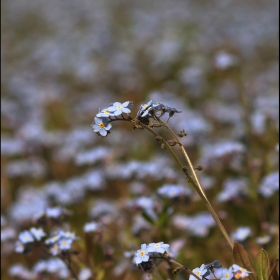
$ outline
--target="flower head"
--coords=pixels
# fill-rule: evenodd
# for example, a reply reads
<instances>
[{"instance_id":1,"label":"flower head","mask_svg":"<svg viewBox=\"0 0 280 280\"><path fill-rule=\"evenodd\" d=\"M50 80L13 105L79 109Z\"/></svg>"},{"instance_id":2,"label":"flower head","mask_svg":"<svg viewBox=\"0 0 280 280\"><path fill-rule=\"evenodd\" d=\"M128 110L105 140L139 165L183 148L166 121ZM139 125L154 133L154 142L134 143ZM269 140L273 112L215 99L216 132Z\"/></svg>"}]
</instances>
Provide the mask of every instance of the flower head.
<instances>
[{"instance_id":1,"label":"flower head","mask_svg":"<svg viewBox=\"0 0 280 280\"><path fill-rule=\"evenodd\" d=\"M80 270L78 277L79 280L86 280L90 279L90 278L92 275L92 273L90 269L88 268L84 268Z\"/></svg>"},{"instance_id":2,"label":"flower head","mask_svg":"<svg viewBox=\"0 0 280 280\"><path fill-rule=\"evenodd\" d=\"M233 273L231 269L230 268L228 269L224 268L223 271L222 275L221 280L229 280L233 278Z\"/></svg>"},{"instance_id":3,"label":"flower head","mask_svg":"<svg viewBox=\"0 0 280 280\"><path fill-rule=\"evenodd\" d=\"M24 243L22 244L30 243L34 241L34 239L30 232L26 230L27 231L24 231L19 234L19 238L20 242Z\"/></svg>"},{"instance_id":4,"label":"flower head","mask_svg":"<svg viewBox=\"0 0 280 280\"><path fill-rule=\"evenodd\" d=\"M136 252L135 255L134 260L137 265L143 262L147 262L149 259L149 254L148 249L146 244L142 244L141 247L141 249Z\"/></svg>"},{"instance_id":5,"label":"flower head","mask_svg":"<svg viewBox=\"0 0 280 280\"><path fill-rule=\"evenodd\" d=\"M20 253L24 253L26 246L25 248L25 244L19 241L17 241L15 245L15 252Z\"/></svg>"},{"instance_id":6,"label":"flower head","mask_svg":"<svg viewBox=\"0 0 280 280\"><path fill-rule=\"evenodd\" d=\"M248 276L250 275L248 274L253 272L247 270L246 269L241 267L236 264L233 264L231 267L234 274L234 277L237 279L243 278Z\"/></svg>"},{"instance_id":7,"label":"flower head","mask_svg":"<svg viewBox=\"0 0 280 280\"><path fill-rule=\"evenodd\" d=\"M109 107L110 107L114 104L112 102L109 106L104 108L100 110L100 112L95 116L98 117L103 117L107 118L111 116L115 116L114 115L109 109Z\"/></svg>"},{"instance_id":8,"label":"flower head","mask_svg":"<svg viewBox=\"0 0 280 280\"><path fill-rule=\"evenodd\" d=\"M148 248L147 248L149 253L164 253L170 245L166 244L162 243L164 242L159 242L157 243L152 243L148 244Z\"/></svg>"},{"instance_id":9,"label":"flower head","mask_svg":"<svg viewBox=\"0 0 280 280\"><path fill-rule=\"evenodd\" d=\"M40 241L42 237L44 237L46 235L42 228L35 229L37 228L34 227L30 229L30 231L37 241Z\"/></svg>"},{"instance_id":10,"label":"flower head","mask_svg":"<svg viewBox=\"0 0 280 280\"><path fill-rule=\"evenodd\" d=\"M198 276L198 277L202 279L202 277L207 271L207 269L206 269L204 264L202 264L201 267L197 268L195 268L192 272ZM189 280L196 280L196 278L192 275L190 275Z\"/></svg>"},{"instance_id":11,"label":"flower head","mask_svg":"<svg viewBox=\"0 0 280 280\"><path fill-rule=\"evenodd\" d=\"M105 137L108 133L112 126L108 121L108 119L103 117L101 118L95 117L95 124L92 124L92 127L94 131L103 137Z\"/></svg>"},{"instance_id":12,"label":"flower head","mask_svg":"<svg viewBox=\"0 0 280 280\"><path fill-rule=\"evenodd\" d=\"M129 101L127 101L123 103L117 102L113 103L113 105L108 108L108 111L112 113L114 116L118 116L122 114L123 113L129 114L132 111L128 108L133 108L133 102Z\"/></svg>"}]
</instances>

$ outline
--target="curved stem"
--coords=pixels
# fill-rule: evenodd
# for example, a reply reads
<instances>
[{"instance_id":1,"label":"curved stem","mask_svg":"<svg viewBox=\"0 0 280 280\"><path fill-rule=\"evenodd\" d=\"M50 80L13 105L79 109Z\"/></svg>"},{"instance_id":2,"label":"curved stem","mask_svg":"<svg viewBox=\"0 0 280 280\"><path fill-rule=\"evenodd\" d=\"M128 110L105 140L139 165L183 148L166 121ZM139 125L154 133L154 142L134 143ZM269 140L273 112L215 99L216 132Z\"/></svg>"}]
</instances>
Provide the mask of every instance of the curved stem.
<instances>
[{"instance_id":1,"label":"curved stem","mask_svg":"<svg viewBox=\"0 0 280 280\"><path fill-rule=\"evenodd\" d=\"M234 245L227 232L217 215L211 204L205 194L200 184L195 171L187 153L175 132L164 122L160 119L156 117L154 117L161 125L168 129L168 130L173 136L177 142L178 142L186 160L193 176L194 177L191 176L180 160L174 152L172 148L168 145L166 141L162 138L162 141L169 152L181 168L189 182L190 182L201 198L205 203L207 208L211 214L223 235L227 241L232 250L234 246ZM139 124L155 135L159 136L155 131L148 126L143 124L144 123L139 122Z\"/></svg>"}]
</instances>

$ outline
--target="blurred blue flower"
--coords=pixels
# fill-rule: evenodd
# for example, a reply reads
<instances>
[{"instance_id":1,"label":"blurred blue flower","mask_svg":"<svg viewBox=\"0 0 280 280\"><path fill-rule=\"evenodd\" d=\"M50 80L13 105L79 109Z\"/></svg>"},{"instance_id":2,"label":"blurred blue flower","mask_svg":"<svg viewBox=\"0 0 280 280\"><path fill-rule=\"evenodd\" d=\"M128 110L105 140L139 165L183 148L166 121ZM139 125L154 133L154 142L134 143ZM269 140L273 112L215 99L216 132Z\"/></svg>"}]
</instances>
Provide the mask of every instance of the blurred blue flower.
<instances>
[{"instance_id":1,"label":"blurred blue flower","mask_svg":"<svg viewBox=\"0 0 280 280\"><path fill-rule=\"evenodd\" d=\"M15 252L19 253L23 253L24 252L26 247L25 248L25 244L20 241L17 241L15 245Z\"/></svg>"},{"instance_id":2,"label":"blurred blue flower","mask_svg":"<svg viewBox=\"0 0 280 280\"><path fill-rule=\"evenodd\" d=\"M231 239L234 241L243 241L247 239L252 233L252 231L249 227L245 227L245 226L243 227L239 227L236 231L231 234Z\"/></svg>"},{"instance_id":3,"label":"blurred blue flower","mask_svg":"<svg viewBox=\"0 0 280 280\"><path fill-rule=\"evenodd\" d=\"M73 241L73 239L71 238L66 238L65 237L61 238L58 242L58 246L60 250L67 250L71 249L71 245Z\"/></svg>"},{"instance_id":4,"label":"blurred blue flower","mask_svg":"<svg viewBox=\"0 0 280 280\"><path fill-rule=\"evenodd\" d=\"M108 133L108 132L112 127L112 126L108 121L106 118L99 118L95 117L94 122L95 120L95 124L92 124L93 131L97 133L103 137L105 137Z\"/></svg>"},{"instance_id":5,"label":"blurred blue flower","mask_svg":"<svg viewBox=\"0 0 280 280\"><path fill-rule=\"evenodd\" d=\"M40 241L42 237L44 237L46 234L43 230L42 228L35 229L37 228L33 227L30 229L30 231L35 238L36 240Z\"/></svg>"},{"instance_id":6,"label":"blurred blue flower","mask_svg":"<svg viewBox=\"0 0 280 280\"><path fill-rule=\"evenodd\" d=\"M277 191L279 191L279 171L271 173L270 174L264 177L259 187L259 193L260 193L265 197L270 197Z\"/></svg>"},{"instance_id":7,"label":"blurred blue flower","mask_svg":"<svg viewBox=\"0 0 280 280\"><path fill-rule=\"evenodd\" d=\"M81 269L78 275L78 279L81 280L86 280L90 279L92 275L92 271L88 268L85 268Z\"/></svg>"},{"instance_id":8,"label":"blurred blue flower","mask_svg":"<svg viewBox=\"0 0 280 280\"><path fill-rule=\"evenodd\" d=\"M178 185L165 185L163 186L157 190L157 193L163 196L170 197L168 198L173 198L183 196L188 196L192 194L192 191L188 188L184 186Z\"/></svg>"},{"instance_id":9,"label":"blurred blue flower","mask_svg":"<svg viewBox=\"0 0 280 280\"><path fill-rule=\"evenodd\" d=\"M256 239L256 243L260 245L263 245L269 243L271 239L271 236L269 235L264 235L266 236L257 237Z\"/></svg>"},{"instance_id":10,"label":"blurred blue flower","mask_svg":"<svg viewBox=\"0 0 280 280\"><path fill-rule=\"evenodd\" d=\"M31 233L27 230L22 232L19 234L19 239L22 243L27 244L25 243L30 243L34 241L34 239Z\"/></svg>"},{"instance_id":11,"label":"blurred blue flower","mask_svg":"<svg viewBox=\"0 0 280 280\"><path fill-rule=\"evenodd\" d=\"M93 222L89 222L91 223L86 223L84 226L84 232L96 232L99 228L100 227L99 223Z\"/></svg>"},{"instance_id":12,"label":"blurred blue flower","mask_svg":"<svg viewBox=\"0 0 280 280\"><path fill-rule=\"evenodd\" d=\"M254 273L250 271L249 271L244 268L239 266L240 265L234 264L229 268L233 270L233 272L236 279L248 277L250 273ZM238 277L237 275L238 273Z\"/></svg>"}]
</instances>

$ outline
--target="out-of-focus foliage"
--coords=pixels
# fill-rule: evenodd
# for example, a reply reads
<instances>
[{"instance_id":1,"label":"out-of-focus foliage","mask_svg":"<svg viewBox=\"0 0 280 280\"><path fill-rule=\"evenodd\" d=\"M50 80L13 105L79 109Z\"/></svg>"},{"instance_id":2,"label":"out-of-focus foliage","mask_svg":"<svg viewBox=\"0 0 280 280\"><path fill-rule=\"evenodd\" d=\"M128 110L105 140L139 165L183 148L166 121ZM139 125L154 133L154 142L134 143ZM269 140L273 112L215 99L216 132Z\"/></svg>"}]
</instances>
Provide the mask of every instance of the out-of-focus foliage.
<instances>
[{"instance_id":1,"label":"out-of-focus foliage","mask_svg":"<svg viewBox=\"0 0 280 280\"><path fill-rule=\"evenodd\" d=\"M171 158L146 130L133 130L131 123L115 122L107 138L98 137L92 130L91 123L100 109L116 101L123 103L128 100L135 102L130 116L134 118L140 105L152 99L182 111L171 118L169 124L177 132L185 130L188 135L182 141L195 165L202 164L204 169L197 174L209 198L232 239L237 241L255 258L262 247L273 260L278 256L279 138L278 1L249 0L245 1L189 1L181 0L165 1L85 0L75 1L11 0L1 4L2 26L1 75L2 79L1 112L1 279L11 279L14 271L21 271L21 276L34 274L44 266L49 275L56 269L61 273L57 276L63 279L69 274L65 265L38 245L27 254L15 253L15 247L20 252L29 236L25 231L33 227L44 226L47 237L55 230L62 231L53 235L63 237L65 248L71 245L78 253L78 258L94 261L93 267L98 268L97 279L141 279L143 273L133 266L132 257L143 243L162 242L170 244L170 254L179 262L193 269L218 258L226 268L233 264L232 254L204 205ZM159 270L163 279L186 279L184 272L172 276L168 266L160 265ZM183 195L177 197L165 187L183 188ZM79 279L85 279L89 272L84 266ZM89 246L91 233L94 237L93 247Z\"/></svg>"}]
</instances>

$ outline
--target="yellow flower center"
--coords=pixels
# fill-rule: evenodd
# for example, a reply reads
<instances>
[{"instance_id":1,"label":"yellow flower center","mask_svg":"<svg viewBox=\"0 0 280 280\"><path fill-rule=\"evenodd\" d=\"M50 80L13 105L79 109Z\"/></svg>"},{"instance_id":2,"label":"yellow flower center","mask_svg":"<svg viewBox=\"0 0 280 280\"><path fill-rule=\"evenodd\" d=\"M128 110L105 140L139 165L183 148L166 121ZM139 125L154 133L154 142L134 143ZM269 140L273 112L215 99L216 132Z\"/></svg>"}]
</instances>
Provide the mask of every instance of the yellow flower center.
<instances>
[{"instance_id":1,"label":"yellow flower center","mask_svg":"<svg viewBox=\"0 0 280 280\"><path fill-rule=\"evenodd\" d=\"M195 273L199 276L201 273L201 271L197 271L199 272Z\"/></svg>"},{"instance_id":2,"label":"yellow flower center","mask_svg":"<svg viewBox=\"0 0 280 280\"><path fill-rule=\"evenodd\" d=\"M160 244L158 243L156 243L154 247L158 248L159 246L160 248Z\"/></svg>"},{"instance_id":3,"label":"yellow flower center","mask_svg":"<svg viewBox=\"0 0 280 280\"><path fill-rule=\"evenodd\" d=\"M110 111L108 109L103 112L106 114L110 114Z\"/></svg>"},{"instance_id":4,"label":"yellow flower center","mask_svg":"<svg viewBox=\"0 0 280 280\"><path fill-rule=\"evenodd\" d=\"M224 276L227 278L229 278L230 274L228 273Z\"/></svg>"},{"instance_id":5,"label":"yellow flower center","mask_svg":"<svg viewBox=\"0 0 280 280\"><path fill-rule=\"evenodd\" d=\"M99 126L101 129L105 127L104 123L102 121L99 125Z\"/></svg>"},{"instance_id":6,"label":"yellow flower center","mask_svg":"<svg viewBox=\"0 0 280 280\"><path fill-rule=\"evenodd\" d=\"M145 256L146 252L145 254L145 251L141 251L140 254L141 257Z\"/></svg>"},{"instance_id":7,"label":"yellow flower center","mask_svg":"<svg viewBox=\"0 0 280 280\"><path fill-rule=\"evenodd\" d=\"M117 106L118 111L119 110L123 108L122 105L118 105L120 106Z\"/></svg>"},{"instance_id":8,"label":"yellow flower center","mask_svg":"<svg viewBox=\"0 0 280 280\"><path fill-rule=\"evenodd\" d=\"M242 274L241 273L237 273L233 276L237 279L238 279L242 277Z\"/></svg>"}]
</instances>

